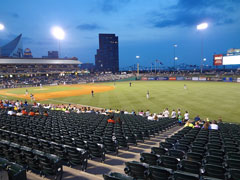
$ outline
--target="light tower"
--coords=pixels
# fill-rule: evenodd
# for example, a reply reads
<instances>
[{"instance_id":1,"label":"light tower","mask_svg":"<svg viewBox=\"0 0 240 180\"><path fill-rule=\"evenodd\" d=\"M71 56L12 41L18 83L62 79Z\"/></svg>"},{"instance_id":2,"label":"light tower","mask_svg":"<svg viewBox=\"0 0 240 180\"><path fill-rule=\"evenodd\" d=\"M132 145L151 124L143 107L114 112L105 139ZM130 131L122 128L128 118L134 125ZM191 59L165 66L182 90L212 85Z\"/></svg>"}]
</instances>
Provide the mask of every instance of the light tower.
<instances>
[{"instance_id":1,"label":"light tower","mask_svg":"<svg viewBox=\"0 0 240 180\"><path fill-rule=\"evenodd\" d=\"M137 65L137 77L139 77L139 62L140 56L137 55L136 58L138 60Z\"/></svg>"},{"instance_id":2,"label":"light tower","mask_svg":"<svg viewBox=\"0 0 240 180\"><path fill-rule=\"evenodd\" d=\"M59 55L60 58L61 45L60 47L60 41L64 39L65 37L65 33L63 29L60 27L57 26L53 27L51 31L53 36L58 40Z\"/></svg>"},{"instance_id":3,"label":"light tower","mask_svg":"<svg viewBox=\"0 0 240 180\"><path fill-rule=\"evenodd\" d=\"M5 28L4 24L0 23L0 31L4 30ZM1 47L0 49L0 58L1 56Z\"/></svg>"},{"instance_id":4,"label":"light tower","mask_svg":"<svg viewBox=\"0 0 240 180\"><path fill-rule=\"evenodd\" d=\"M203 65L204 53L204 46L203 48L204 44L203 39L203 34L201 34L201 74L202 72ZM208 23L202 23L198 25L197 26L197 30L202 31L208 28Z\"/></svg>"}]
</instances>

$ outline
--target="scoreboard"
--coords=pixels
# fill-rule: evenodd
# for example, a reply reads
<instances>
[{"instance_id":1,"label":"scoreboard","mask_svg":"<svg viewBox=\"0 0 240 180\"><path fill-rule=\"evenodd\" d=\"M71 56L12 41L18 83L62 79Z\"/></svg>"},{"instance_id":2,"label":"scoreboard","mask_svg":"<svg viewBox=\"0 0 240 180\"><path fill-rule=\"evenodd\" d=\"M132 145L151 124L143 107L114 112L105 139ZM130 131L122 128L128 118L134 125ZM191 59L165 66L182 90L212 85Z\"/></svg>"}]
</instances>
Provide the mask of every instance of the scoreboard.
<instances>
[{"instance_id":1,"label":"scoreboard","mask_svg":"<svg viewBox=\"0 0 240 180\"><path fill-rule=\"evenodd\" d=\"M213 65L217 66L222 65L240 65L240 55L233 55L225 56L221 54L217 54L219 55L214 55L213 61Z\"/></svg>"}]
</instances>

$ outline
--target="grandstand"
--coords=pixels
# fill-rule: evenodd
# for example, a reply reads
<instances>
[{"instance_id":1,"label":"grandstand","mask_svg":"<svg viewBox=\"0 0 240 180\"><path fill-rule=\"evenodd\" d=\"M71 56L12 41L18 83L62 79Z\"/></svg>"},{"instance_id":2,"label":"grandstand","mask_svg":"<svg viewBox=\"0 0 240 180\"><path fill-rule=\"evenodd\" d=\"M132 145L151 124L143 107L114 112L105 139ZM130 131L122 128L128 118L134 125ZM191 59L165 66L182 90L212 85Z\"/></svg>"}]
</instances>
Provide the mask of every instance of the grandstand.
<instances>
[{"instance_id":1,"label":"grandstand","mask_svg":"<svg viewBox=\"0 0 240 180\"><path fill-rule=\"evenodd\" d=\"M208 121L202 122L201 120L191 123L201 125L194 128L187 123L185 127L179 126L176 118L164 118L157 121L149 121L146 117L123 112L111 111L105 112L97 110L83 108L80 112L72 106L59 108L53 108L35 104L29 106L27 102L21 103L18 101L5 101L0 102L1 107L0 112L0 135L1 139L0 144L0 163L3 171L8 172L5 176L7 176L11 179L42 179L41 175L48 179L88 179L169 179L180 180L185 179L196 180L200 179L213 180L237 180L239 177L239 150L239 133L240 125L218 122L218 130L204 128ZM20 114L15 114L13 109L20 109ZM115 123L110 123L109 118L113 119Z\"/></svg>"}]
</instances>

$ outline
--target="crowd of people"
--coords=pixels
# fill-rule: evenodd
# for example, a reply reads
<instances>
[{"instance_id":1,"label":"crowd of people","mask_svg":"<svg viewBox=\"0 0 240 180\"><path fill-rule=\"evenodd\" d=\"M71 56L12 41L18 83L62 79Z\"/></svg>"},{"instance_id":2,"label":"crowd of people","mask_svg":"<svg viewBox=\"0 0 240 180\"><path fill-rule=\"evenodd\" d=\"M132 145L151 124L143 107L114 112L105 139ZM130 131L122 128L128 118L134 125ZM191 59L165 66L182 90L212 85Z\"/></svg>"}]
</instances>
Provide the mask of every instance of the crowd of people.
<instances>
[{"instance_id":1,"label":"crowd of people","mask_svg":"<svg viewBox=\"0 0 240 180\"><path fill-rule=\"evenodd\" d=\"M131 74L79 74L72 73L68 74L50 74L44 75L38 74L40 75L21 76L17 76L13 77L7 76L0 77L0 89L7 88L27 87L45 85L49 85L70 84L76 84L89 83L100 82L115 81L128 78L129 78L135 75Z\"/></svg>"},{"instance_id":2,"label":"crowd of people","mask_svg":"<svg viewBox=\"0 0 240 180\"><path fill-rule=\"evenodd\" d=\"M83 106L79 106L68 104L69 105L64 104L60 104L56 105L52 104L42 104L35 102L29 106L27 100L23 101L19 100L14 101L4 100L0 100L0 109L7 109L7 114L13 116L36 116L40 115L44 116L48 116L49 110L62 111L66 113L72 113L70 112L81 113L93 113L106 115L111 116L111 114L116 113L127 114L138 115L144 117L150 121L161 121L162 118L172 118L178 120L179 126L192 127L192 128L215 129L219 129L217 124L222 122L221 118L218 119L218 123L216 120L211 121L207 118L202 120L198 114L194 119L190 119L189 112L187 111L181 112L181 109L177 109L177 112L174 108L170 113L168 108L164 108L163 112L157 113L152 113L148 110L144 112L143 110L136 112L133 110L129 112L125 110L116 110L99 108L95 108ZM109 119L113 119L110 116ZM108 120L112 122L114 121Z\"/></svg>"}]
</instances>

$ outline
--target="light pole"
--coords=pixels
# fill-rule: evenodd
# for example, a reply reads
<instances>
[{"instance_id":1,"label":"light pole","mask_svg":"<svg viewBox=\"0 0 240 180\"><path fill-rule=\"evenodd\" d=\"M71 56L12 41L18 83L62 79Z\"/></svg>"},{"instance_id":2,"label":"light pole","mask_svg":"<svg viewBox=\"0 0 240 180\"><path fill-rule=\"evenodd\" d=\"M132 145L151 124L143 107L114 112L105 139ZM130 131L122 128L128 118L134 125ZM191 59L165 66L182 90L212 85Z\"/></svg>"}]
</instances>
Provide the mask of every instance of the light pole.
<instances>
[{"instance_id":1,"label":"light pole","mask_svg":"<svg viewBox=\"0 0 240 180\"><path fill-rule=\"evenodd\" d=\"M204 63L205 63L207 59L205 58L203 58L203 66L202 70L204 70Z\"/></svg>"},{"instance_id":2,"label":"light pole","mask_svg":"<svg viewBox=\"0 0 240 180\"><path fill-rule=\"evenodd\" d=\"M204 47L203 39L203 35L201 35L201 74L202 72L203 65L203 61L204 51L203 53L204 50L203 45ZM202 23L198 25L197 26L197 30L201 31L207 29L208 28L208 24L206 23Z\"/></svg>"},{"instance_id":3,"label":"light pole","mask_svg":"<svg viewBox=\"0 0 240 180\"><path fill-rule=\"evenodd\" d=\"M139 77L139 62L140 56L137 55L136 57L137 61L137 77Z\"/></svg>"},{"instance_id":4,"label":"light pole","mask_svg":"<svg viewBox=\"0 0 240 180\"><path fill-rule=\"evenodd\" d=\"M178 57L174 57L174 67L177 71L177 67L176 69L177 66L177 63ZM176 66L175 68L175 64L176 62Z\"/></svg>"},{"instance_id":5,"label":"light pole","mask_svg":"<svg viewBox=\"0 0 240 180\"><path fill-rule=\"evenodd\" d=\"M177 61L176 57L177 59L176 54L176 49L178 45L176 44L173 45L174 55L173 59L174 61L174 71L176 69L175 64L176 59Z\"/></svg>"},{"instance_id":6,"label":"light pole","mask_svg":"<svg viewBox=\"0 0 240 180\"><path fill-rule=\"evenodd\" d=\"M4 24L0 23L0 31L4 30L5 28ZM0 58L2 56L1 53L1 47L0 50Z\"/></svg>"},{"instance_id":7,"label":"light pole","mask_svg":"<svg viewBox=\"0 0 240 180\"><path fill-rule=\"evenodd\" d=\"M64 39L65 37L65 33L63 29L60 27L56 26L54 27L53 27L51 31L53 35L57 40L58 38L58 42L59 54L59 59L60 57L60 49L61 51L60 46L60 41Z\"/></svg>"}]
</instances>

